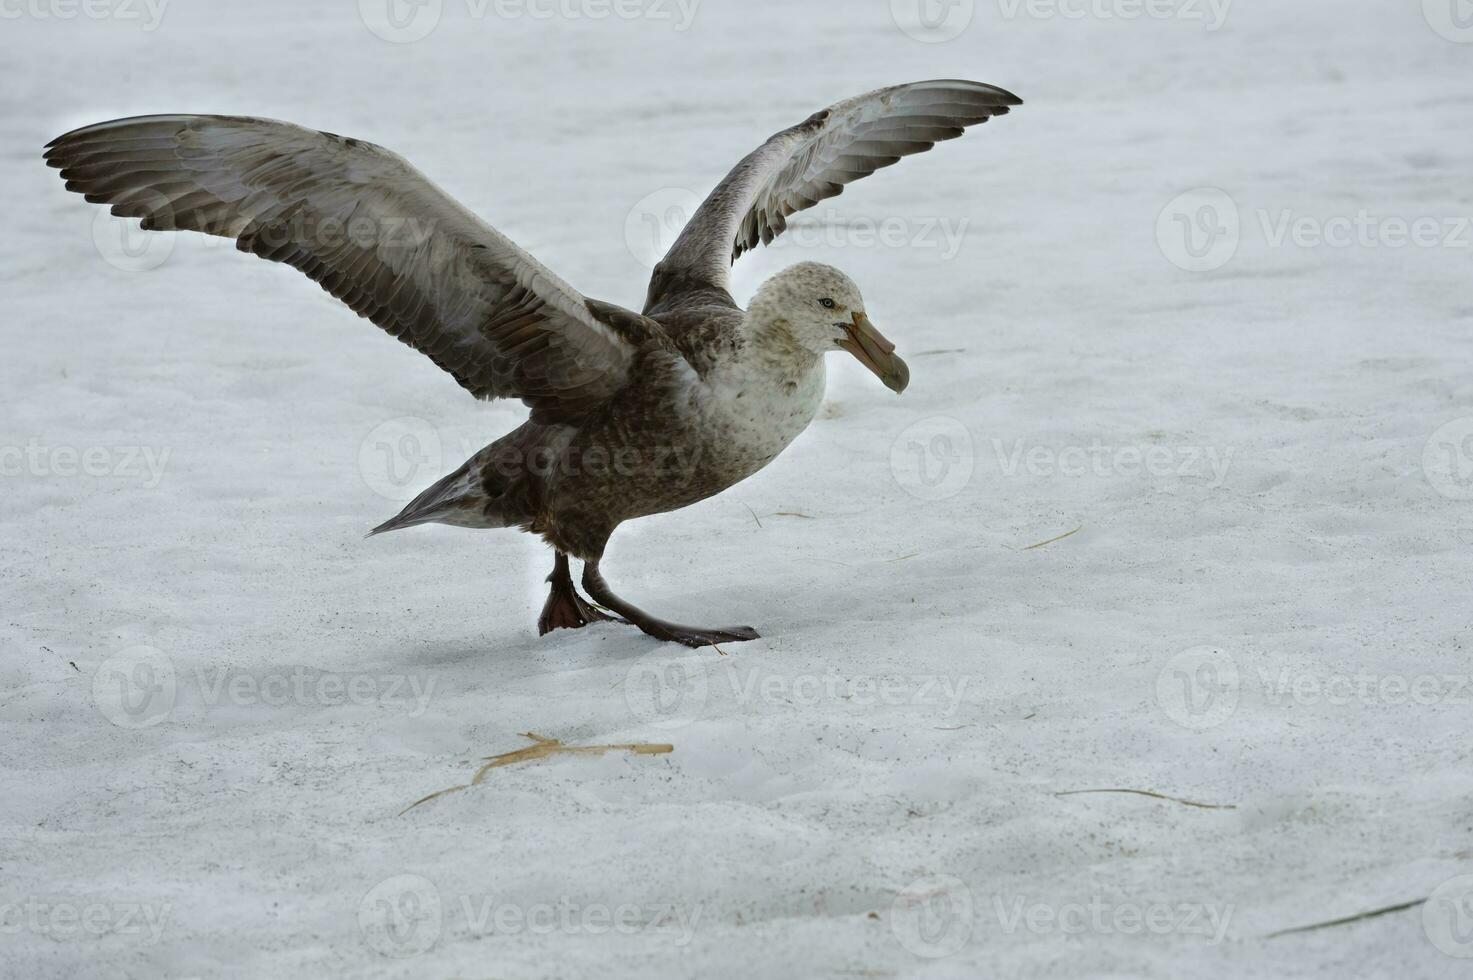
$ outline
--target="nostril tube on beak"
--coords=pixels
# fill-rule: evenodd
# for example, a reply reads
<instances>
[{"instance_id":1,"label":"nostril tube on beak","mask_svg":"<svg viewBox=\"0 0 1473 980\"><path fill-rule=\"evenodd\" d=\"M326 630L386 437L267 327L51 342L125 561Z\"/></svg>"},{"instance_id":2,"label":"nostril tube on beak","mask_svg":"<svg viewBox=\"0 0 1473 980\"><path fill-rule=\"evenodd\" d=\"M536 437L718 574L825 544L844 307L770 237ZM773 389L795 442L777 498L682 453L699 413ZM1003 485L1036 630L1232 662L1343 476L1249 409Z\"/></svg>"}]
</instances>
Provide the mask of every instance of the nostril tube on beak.
<instances>
[{"instance_id":1,"label":"nostril tube on beak","mask_svg":"<svg viewBox=\"0 0 1473 980\"><path fill-rule=\"evenodd\" d=\"M853 315L852 326L846 325L845 329L848 336L838 345L852 354L873 373L889 388L898 393L902 392L909 383L908 367L903 360L894 354L895 346L878 331L863 312L857 312Z\"/></svg>"}]
</instances>

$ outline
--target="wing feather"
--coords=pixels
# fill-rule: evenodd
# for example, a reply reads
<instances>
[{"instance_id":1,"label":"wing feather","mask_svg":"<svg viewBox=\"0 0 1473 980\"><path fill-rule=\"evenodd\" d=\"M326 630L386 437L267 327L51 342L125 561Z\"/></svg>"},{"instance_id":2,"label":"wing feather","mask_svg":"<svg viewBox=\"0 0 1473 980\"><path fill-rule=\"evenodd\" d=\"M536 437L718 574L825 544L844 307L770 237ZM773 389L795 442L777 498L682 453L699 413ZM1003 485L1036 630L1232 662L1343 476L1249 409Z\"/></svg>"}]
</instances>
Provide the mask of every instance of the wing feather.
<instances>
[{"instance_id":1,"label":"wing feather","mask_svg":"<svg viewBox=\"0 0 1473 980\"><path fill-rule=\"evenodd\" d=\"M574 417L599 405L626 383L637 347L656 326L633 313L610 317L606 304L593 304L522 249L453 200L399 156L373 144L266 119L169 114L116 120L74 130L47 145L45 162L60 170L68 188L124 217L137 217L145 229L196 231L235 239L238 249L295 267L358 313L428 356L478 398L519 397L545 422Z\"/></svg>"},{"instance_id":2,"label":"wing feather","mask_svg":"<svg viewBox=\"0 0 1473 980\"><path fill-rule=\"evenodd\" d=\"M729 293L731 264L744 252L771 241L785 230L788 216L843 192L846 185L945 141L961 136L966 128L1007 112L1023 100L1001 88L972 81L935 80L885 88L841 102L774 136L740 162L704 201L653 274L645 309L647 314L676 302L681 295L715 289Z\"/></svg>"}]
</instances>

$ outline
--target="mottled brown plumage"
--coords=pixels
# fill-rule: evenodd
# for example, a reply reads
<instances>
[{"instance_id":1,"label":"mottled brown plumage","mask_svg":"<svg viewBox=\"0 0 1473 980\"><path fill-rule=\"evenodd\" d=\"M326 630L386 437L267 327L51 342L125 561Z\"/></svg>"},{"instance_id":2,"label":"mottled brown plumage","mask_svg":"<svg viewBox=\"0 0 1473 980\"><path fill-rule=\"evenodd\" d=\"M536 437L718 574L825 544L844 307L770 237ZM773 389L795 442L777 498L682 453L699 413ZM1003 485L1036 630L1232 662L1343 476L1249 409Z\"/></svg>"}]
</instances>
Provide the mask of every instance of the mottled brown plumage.
<instances>
[{"instance_id":1,"label":"mottled brown plumage","mask_svg":"<svg viewBox=\"0 0 1473 980\"><path fill-rule=\"evenodd\" d=\"M652 276L643 313L586 298L505 237L456 203L400 157L372 144L269 120L224 116L146 116L103 123L70 132L47 145L46 158L73 189L150 229L181 229L234 238L240 250L292 265L361 315L431 358L477 398L516 397L531 407L530 419L430 488L374 533L434 522L482 528L515 526L543 536L558 552L541 631L609 618L583 600L572 586L566 555L585 560L584 583L595 600L652 635L693 645L755 637L750 627L711 630L667 624L614 596L597 569L610 535L625 520L677 509L720 492L766 465L811 421L823 394L823 353L849 350L897 392L909 381L904 364L869 322L857 287L837 270L807 262L766 282L745 313L730 296L729 267L737 256L783 232L787 216L843 191L843 186L1021 103L1010 93L978 82L938 81L890 87L838 104L771 138L737 165L702 205Z\"/></svg>"}]
</instances>

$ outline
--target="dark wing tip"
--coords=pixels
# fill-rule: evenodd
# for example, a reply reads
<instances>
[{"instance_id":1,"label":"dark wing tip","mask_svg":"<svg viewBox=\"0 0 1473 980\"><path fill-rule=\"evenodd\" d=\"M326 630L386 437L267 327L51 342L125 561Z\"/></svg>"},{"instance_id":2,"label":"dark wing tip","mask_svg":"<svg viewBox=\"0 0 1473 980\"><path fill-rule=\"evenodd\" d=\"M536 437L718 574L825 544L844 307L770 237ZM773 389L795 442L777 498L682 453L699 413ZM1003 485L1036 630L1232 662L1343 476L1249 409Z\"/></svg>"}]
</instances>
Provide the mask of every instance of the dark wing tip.
<instances>
[{"instance_id":1,"label":"dark wing tip","mask_svg":"<svg viewBox=\"0 0 1473 980\"><path fill-rule=\"evenodd\" d=\"M1015 94L998 86L972 80L962 79L939 79L928 82L915 83L918 85L959 86L981 95L987 95L991 99L988 104L1002 106L1014 106L1024 104L1024 100Z\"/></svg>"},{"instance_id":2,"label":"dark wing tip","mask_svg":"<svg viewBox=\"0 0 1473 980\"><path fill-rule=\"evenodd\" d=\"M188 126L193 119L218 119L234 121L249 121L242 117L218 116L201 116L186 114L156 113L123 117L91 124L73 129L49 141L43 148L45 157L49 160L55 154L72 147L84 145L90 138L116 130L133 130L133 133L119 132L119 138L130 138L138 136L144 127L170 126L176 132Z\"/></svg>"},{"instance_id":3,"label":"dark wing tip","mask_svg":"<svg viewBox=\"0 0 1473 980\"><path fill-rule=\"evenodd\" d=\"M48 151L58 147L63 143L83 137L95 131L121 123L147 117L139 116L134 116L94 123L72 129L54 138L44 145L44 149Z\"/></svg>"},{"instance_id":4,"label":"dark wing tip","mask_svg":"<svg viewBox=\"0 0 1473 980\"><path fill-rule=\"evenodd\" d=\"M58 158L62 156L67 148L66 144L78 130L75 130L54 138L44 145L42 156L47 165L58 168L63 165Z\"/></svg>"}]
</instances>

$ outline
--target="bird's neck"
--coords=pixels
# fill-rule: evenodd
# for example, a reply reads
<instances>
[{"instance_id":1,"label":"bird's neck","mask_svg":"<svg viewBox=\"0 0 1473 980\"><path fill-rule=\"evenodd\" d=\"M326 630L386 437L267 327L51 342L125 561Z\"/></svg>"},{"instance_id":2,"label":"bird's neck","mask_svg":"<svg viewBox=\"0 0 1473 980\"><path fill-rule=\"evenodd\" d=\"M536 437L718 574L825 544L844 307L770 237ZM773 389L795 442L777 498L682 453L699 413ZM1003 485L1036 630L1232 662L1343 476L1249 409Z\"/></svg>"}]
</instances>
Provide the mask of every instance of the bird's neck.
<instances>
[{"instance_id":1,"label":"bird's neck","mask_svg":"<svg viewBox=\"0 0 1473 980\"><path fill-rule=\"evenodd\" d=\"M754 305L744 318L740 359L746 367L781 383L800 384L822 365L822 356L800 343L786 318L769 313Z\"/></svg>"}]
</instances>

